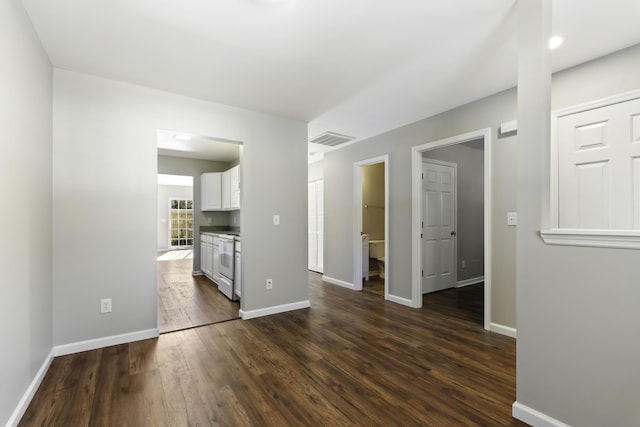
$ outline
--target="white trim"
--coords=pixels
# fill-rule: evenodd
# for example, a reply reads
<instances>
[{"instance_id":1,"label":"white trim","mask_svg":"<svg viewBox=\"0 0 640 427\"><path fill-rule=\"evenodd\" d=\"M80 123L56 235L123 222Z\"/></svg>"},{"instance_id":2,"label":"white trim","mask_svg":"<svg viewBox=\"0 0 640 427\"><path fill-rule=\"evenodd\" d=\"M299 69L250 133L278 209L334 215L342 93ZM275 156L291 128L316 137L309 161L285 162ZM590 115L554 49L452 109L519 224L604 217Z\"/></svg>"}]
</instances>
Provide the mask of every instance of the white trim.
<instances>
[{"instance_id":1,"label":"white trim","mask_svg":"<svg viewBox=\"0 0 640 427\"><path fill-rule=\"evenodd\" d=\"M123 334L110 336L73 343L55 346L54 349L54 353L55 357L96 349L122 344L158 337L159 333L158 327L153 329L144 330Z\"/></svg>"},{"instance_id":2,"label":"white trim","mask_svg":"<svg viewBox=\"0 0 640 427\"><path fill-rule=\"evenodd\" d=\"M536 410L531 408L516 401L512 406L512 416L517 419L535 427L570 427L569 425L562 422Z\"/></svg>"},{"instance_id":3,"label":"white trim","mask_svg":"<svg viewBox=\"0 0 640 427\"><path fill-rule=\"evenodd\" d=\"M354 189L354 215L353 222L354 226L353 245L353 274L354 280L352 285L354 290L362 291L362 280L363 276L362 265L362 238L361 234L362 226L362 167L380 163L384 163L385 173L385 225L384 223L385 258L384 296L385 300L389 300L390 266L392 257L389 251L390 230L389 223L389 153L375 157L360 161L354 163L353 175Z\"/></svg>"},{"instance_id":4,"label":"white trim","mask_svg":"<svg viewBox=\"0 0 640 427\"><path fill-rule=\"evenodd\" d=\"M347 288L352 290L356 290L354 285L351 283L323 275L322 280L328 283L336 285Z\"/></svg>"},{"instance_id":5,"label":"white trim","mask_svg":"<svg viewBox=\"0 0 640 427\"><path fill-rule=\"evenodd\" d=\"M636 89L631 91L583 103L559 109L552 112L553 116L558 118L594 109L629 101L640 98L640 89Z\"/></svg>"},{"instance_id":6,"label":"white trim","mask_svg":"<svg viewBox=\"0 0 640 427\"><path fill-rule=\"evenodd\" d=\"M431 164L450 167L454 172L454 187L453 194L455 195L453 206L454 215L453 224L453 231L458 230L458 202L457 204L458 196L458 165L455 163L423 157L422 167L426 164ZM457 237L452 239L453 243L453 266L451 274L452 276L453 282L457 284L457 275L458 255L458 240Z\"/></svg>"},{"instance_id":7,"label":"white trim","mask_svg":"<svg viewBox=\"0 0 640 427\"><path fill-rule=\"evenodd\" d=\"M199 270L193 270L192 272L192 276L202 276L203 274L203 272Z\"/></svg>"},{"instance_id":8,"label":"white trim","mask_svg":"<svg viewBox=\"0 0 640 427\"><path fill-rule=\"evenodd\" d=\"M49 354L46 358L20 400L18 404L6 423L6 427L13 427L17 426L27 409L44 378L54 358L54 350L52 348Z\"/></svg>"},{"instance_id":9,"label":"white trim","mask_svg":"<svg viewBox=\"0 0 640 427\"><path fill-rule=\"evenodd\" d=\"M392 302L396 303L413 308L419 308L421 307L416 307L412 300L404 298L389 294L388 296L385 296L385 299Z\"/></svg>"},{"instance_id":10,"label":"white trim","mask_svg":"<svg viewBox=\"0 0 640 427\"><path fill-rule=\"evenodd\" d=\"M412 147L412 288L412 305L417 308L422 307L421 278L421 262L422 252L420 242L421 177L422 169L422 153L432 149L482 139L484 140L484 262L484 275L485 279L484 294L484 328L490 331L491 319L491 288L492 280L491 259L492 236L491 232L492 176L491 160L492 156L492 128L485 128L464 134Z\"/></svg>"},{"instance_id":11,"label":"white trim","mask_svg":"<svg viewBox=\"0 0 640 427\"><path fill-rule=\"evenodd\" d=\"M544 242L549 245L558 245L625 249L640 249L640 231L634 230L605 230L583 229L557 229L541 230L540 235Z\"/></svg>"},{"instance_id":12,"label":"white trim","mask_svg":"<svg viewBox=\"0 0 640 427\"><path fill-rule=\"evenodd\" d=\"M503 335L513 338L517 338L517 330L514 328L507 326L491 322L490 327L490 331Z\"/></svg>"},{"instance_id":13,"label":"white trim","mask_svg":"<svg viewBox=\"0 0 640 427\"><path fill-rule=\"evenodd\" d=\"M484 276L481 276L477 277L464 280L458 281L457 282L455 288L459 288L476 284L484 282Z\"/></svg>"},{"instance_id":14,"label":"white trim","mask_svg":"<svg viewBox=\"0 0 640 427\"><path fill-rule=\"evenodd\" d=\"M311 301L307 300L297 302L269 307L255 310L251 310L247 311L241 309L239 312L240 317L244 320L247 320L260 317L301 309L310 308L310 302Z\"/></svg>"}]
</instances>

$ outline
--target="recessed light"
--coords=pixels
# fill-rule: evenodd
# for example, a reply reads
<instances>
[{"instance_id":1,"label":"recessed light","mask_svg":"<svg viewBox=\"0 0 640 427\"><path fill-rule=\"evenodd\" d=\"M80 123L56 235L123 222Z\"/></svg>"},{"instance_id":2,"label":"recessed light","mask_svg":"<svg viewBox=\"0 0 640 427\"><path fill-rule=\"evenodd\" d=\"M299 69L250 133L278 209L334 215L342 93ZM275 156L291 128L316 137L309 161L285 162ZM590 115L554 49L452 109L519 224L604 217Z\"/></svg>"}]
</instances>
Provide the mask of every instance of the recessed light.
<instances>
[{"instance_id":1,"label":"recessed light","mask_svg":"<svg viewBox=\"0 0 640 427\"><path fill-rule=\"evenodd\" d=\"M187 141L191 140L191 136L183 134L177 134L173 137L179 140Z\"/></svg>"},{"instance_id":2,"label":"recessed light","mask_svg":"<svg viewBox=\"0 0 640 427\"><path fill-rule=\"evenodd\" d=\"M549 48L553 50L563 44L564 40L564 38L560 36L554 36L550 38L549 43Z\"/></svg>"}]
</instances>

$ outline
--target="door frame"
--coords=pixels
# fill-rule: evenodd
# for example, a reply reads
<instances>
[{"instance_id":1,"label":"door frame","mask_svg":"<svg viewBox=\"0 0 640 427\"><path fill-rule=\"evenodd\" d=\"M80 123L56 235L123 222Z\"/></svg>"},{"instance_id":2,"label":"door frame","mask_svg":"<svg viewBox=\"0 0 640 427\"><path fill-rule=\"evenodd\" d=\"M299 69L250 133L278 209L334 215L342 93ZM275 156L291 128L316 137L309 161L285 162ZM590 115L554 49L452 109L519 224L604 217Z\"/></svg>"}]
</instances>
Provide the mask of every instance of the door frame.
<instances>
[{"instance_id":1,"label":"door frame","mask_svg":"<svg viewBox=\"0 0 640 427\"><path fill-rule=\"evenodd\" d=\"M424 158L423 157L422 162L423 167L425 163L450 167L453 169L455 177L454 180L454 193L455 197L453 201L454 216L453 225L454 232L458 230L458 209L457 205L458 183L458 164L434 159ZM457 281L457 270L458 254L457 235L453 240L453 264L454 266L452 274L454 275L454 288ZM420 200L421 210L424 205L424 200ZM421 293L423 292L421 282Z\"/></svg>"},{"instance_id":2,"label":"door frame","mask_svg":"<svg viewBox=\"0 0 640 427\"><path fill-rule=\"evenodd\" d=\"M491 185L492 128L485 128L459 135L422 144L411 148L412 163L412 295L411 306L417 308L422 308L421 276L422 262L422 252L420 235L421 209L421 180L423 153L434 149L482 139L484 143L484 281L484 328L490 331L491 323L491 294L492 282L491 259L492 238L491 229L492 210Z\"/></svg>"},{"instance_id":3,"label":"door frame","mask_svg":"<svg viewBox=\"0 0 640 427\"><path fill-rule=\"evenodd\" d=\"M353 244L353 289L359 291L363 289L362 282L363 275L362 266L362 241L361 232L363 224L362 217L363 213L362 202L362 167L380 163L384 163L385 183L385 221L384 225L385 241L385 266L384 289L384 299L389 300L390 267L389 237L389 154L379 156L360 161L354 163L354 189L354 193Z\"/></svg>"}]
</instances>

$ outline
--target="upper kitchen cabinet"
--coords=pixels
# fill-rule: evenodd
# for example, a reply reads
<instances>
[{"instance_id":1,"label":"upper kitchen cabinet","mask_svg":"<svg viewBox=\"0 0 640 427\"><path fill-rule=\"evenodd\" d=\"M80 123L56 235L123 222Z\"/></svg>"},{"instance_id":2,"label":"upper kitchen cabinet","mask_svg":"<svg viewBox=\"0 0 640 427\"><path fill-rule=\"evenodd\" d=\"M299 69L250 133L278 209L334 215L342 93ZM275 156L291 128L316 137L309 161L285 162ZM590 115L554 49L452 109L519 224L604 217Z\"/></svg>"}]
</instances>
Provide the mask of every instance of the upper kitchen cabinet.
<instances>
[{"instance_id":1,"label":"upper kitchen cabinet","mask_svg":"<svg viewBox=\"0 0 640 427\"><path fill-rule=\"evenodd\" d=\"M238 165L229 170L230 194L230 209L240 209L240 166Z\"/></svg>"},{"instance_id":2,"label":"upper kitchen cabinet","mask_svg":"<svg viewBox=\"0 0 640 427\"><path fill-rule=\"evenodd\" d=\"M206 173L202 175L202 211L213 211L236 210L240 209L240 192L239 165L224 172Z\"/></svg>"},{"instance_id":3,"label":"upper kitchen cabinet","mask_svg":"<svg viewBox=\"0 0 640 427\"><path fill-rule=\"evenodd\" d=\"M230 192L231 191L230 184L230 170L228 170L222 173L222 208L225 210L229 210L231 207L230 199L231 201Z\"/></svg>"},{"instance_id":4,"label":"upper kitchen cabinet","mask_svg":"<svg viewBox=\"0 0 640 427\"><path fill-rule=\"evenodd\" d=\"M223 173L217 172L207 173L201 175L201 195L202 199L201 206L201 211L210 211L221 210L223 209L221 193L222 189L222 177Z\"/></svg>"}]
</instances>

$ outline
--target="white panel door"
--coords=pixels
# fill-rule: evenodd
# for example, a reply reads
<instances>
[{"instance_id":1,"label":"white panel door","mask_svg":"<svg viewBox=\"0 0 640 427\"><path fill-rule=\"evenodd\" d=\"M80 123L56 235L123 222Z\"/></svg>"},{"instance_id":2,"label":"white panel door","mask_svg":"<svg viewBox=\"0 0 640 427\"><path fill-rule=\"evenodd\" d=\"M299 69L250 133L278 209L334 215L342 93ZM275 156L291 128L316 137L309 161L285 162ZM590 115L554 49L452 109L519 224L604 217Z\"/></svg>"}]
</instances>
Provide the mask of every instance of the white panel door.
<instances>
[{"instance_id":1,"label":"white panel door","mask_svg":"<svg viewBox=\"0 0 640 427\"><path fill-rule=\"evenodd\" d=\"M436 163L427 160L423 163L422 200L422 293L433 292L453 287L457 282L456 259L456 170L455 164Z\"/></svg>"},{"instance_id":2,"label":"white panel door","mask_svg":"<svg viewBox=\"0 0 640 427\"><path fill-rule=\"evenodd\" d=\"M324 189L323 180L318 180L320 181L316 181L316 200L317 234L317 254L316 271L322 273L323 271L323 263L324 219Z\"/></svg>"},{"instance_id":3,"label":"white panel door","mask_svg":"<svg viewBox=\"0 0 640 427\"><path fill-rule=\"evenodd\" d=\"M323 202L323 180L308 183L308 246L309 270L323 273L323 227L324 223Z\"/></svg>"},{"instance_id":4,"label":"white panel door","mask_svg":"<svg viewBox=\"0 0 640 427\"><path fill-rule=\"evenodd\" d=\"M559 227L564 228L597 229L640 229L640 132L640 100L634 100L564 116L558 120L558 195Z\"/></svg>"}]
</instances>

